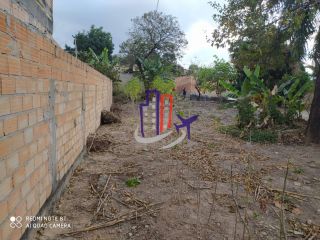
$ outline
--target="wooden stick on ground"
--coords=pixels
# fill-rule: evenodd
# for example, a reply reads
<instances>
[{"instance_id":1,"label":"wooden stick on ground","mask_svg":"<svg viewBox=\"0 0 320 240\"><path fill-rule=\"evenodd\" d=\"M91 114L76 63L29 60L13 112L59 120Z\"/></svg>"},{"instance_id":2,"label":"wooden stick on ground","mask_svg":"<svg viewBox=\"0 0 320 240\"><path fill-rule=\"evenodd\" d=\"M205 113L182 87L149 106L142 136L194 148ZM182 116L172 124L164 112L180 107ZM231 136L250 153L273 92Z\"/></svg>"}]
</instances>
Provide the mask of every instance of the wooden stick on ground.
<instances>
[{"instance_id":1,"label":"wooden stick on ground","mask_svg":"<svg viewBox=\"0 0 320 240\"><path fill-rule=\"evenodd\" d=\"M103 197L107 188L109 181L110 181L111 175L109 175L109 176L103 190L100 195L99 198L97 209L94 215L98 214L99 210L100 212L101 207L105 201L107 199L108 195L103 199Z\"/></svg>"},{"instance_id":2,"label":"wooden stick on ground","mask_svg":"<svg viewBox=\"0 0 320 240\"><path fill-rule=\"evenodd\" d=\"M287 166L284 180L282 194L281 199L281 203L280 220L280 239L282 239L282 235L284 239L287 240L287 235L285 223L285 216L283 204L284 204L285 193L287 180L289 169L289 161L288 159Z\"/></svg>"},{"instance_id":3,"label":"wooden stick on ground","mask_svg":"<svg viewBox=\"0 0 320 240\"><path fill-rule=\"evenodd\" d=\"M93 136L91 144L87 151L89 154L92 147L96 136L96 131L94 135L95 136Z\"/></svg>"},{"instance_id":4,"label":"wooden stick on ground","mask_svg":"<svg viewBox=\"0 0 320 240\"><path fill-rule=\"evenodd\" d=\"M233 184L233 173L232 164L231 166L231 186L232 198L234 202L236 208L236 212L238 213L240 219L244 225L244 226L248 233L248 239L250 240L251 238L250 230L249 229L248 225L244 219L243 218L239 210L239 206L237 200L234 195Z\"/></svg>"},{"instance_id":5,"label":"wooden stick on ground","mask_svg":"<svg viewBox=\"0 0 320 240\"><path fill-rule=\"evenodd\" d=\"M285 194L289 195L298 196L306 198L311 198L315 199L320 200L320 197L319 196L315 196L304 194L299 193L295 192L293 192L285 190ZM270 191L282 192L282 190L280 189L271 188L267 186L263 186Z\"/></svg>"},{"instance_id":6,"label":"wooden stick on ground","mask_svg":"<svg viewBox=\"0 0 320 240\"><path fill-rule=\"evenodd\" d=\"M123 222L132 220L136 218L136 217L140 217L144 215L144 214L151 213L155 211L158 211L159 209L152 210L151 207L159 205L164 203L159 203L151 204L147 207L150 209L147 209L143 207L138 208L138 209L127 212L110 221L93 225L85 228L60 234L60 235L69 236L84 232L91 231L106 227L112 226ZM140 211L143 211L141 210L147 210L142 212ZM139 213L136 214L134 213ZM137 212L141 212L140 213Z\"/></svg>"}]
</instances>

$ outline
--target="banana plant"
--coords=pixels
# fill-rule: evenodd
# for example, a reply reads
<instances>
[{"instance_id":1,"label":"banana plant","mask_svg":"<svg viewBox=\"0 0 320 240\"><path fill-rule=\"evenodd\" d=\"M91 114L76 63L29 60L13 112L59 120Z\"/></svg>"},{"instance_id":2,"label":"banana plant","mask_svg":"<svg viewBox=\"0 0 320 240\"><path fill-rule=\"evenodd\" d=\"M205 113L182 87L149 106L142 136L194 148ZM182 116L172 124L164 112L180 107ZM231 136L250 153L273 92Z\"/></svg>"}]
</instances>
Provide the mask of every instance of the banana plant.
<instances>
[{"instance_id":1,"label":"banana plant","mask_svg":"<svg viewBox=\"0 0 320 240\"><path fill-rule=\"evenodd\" d=\"M220 84L227 90L238 98L243 98L253 96L258 94L267 93L269 90L266 86L263 81L264 80L260 78L260 67L258 64L253 72L246 66L243 69L243 70L246 76L246 78L242 84L240 90L236 89L233 85L223 80L220 80Z\"/></svg>"},{"instance_id":2,"label":"banana plant","mask_svg":"<svg viewBox=\"0 0 320 240\"><path fill-rule=\"evenodd\" d=\"M302 112L304 108L304 103L303 105L302 97L313 88L313 84L312 81L306 81L303 85L299 87L301 80L298 78L295 79L291 79L284 83L279 86L278 92L279 96L281 93L281 100L284 107L286 111L285 113L287 121L290 123L295 117L300 117Z\"/></svg>"}]
</instances>

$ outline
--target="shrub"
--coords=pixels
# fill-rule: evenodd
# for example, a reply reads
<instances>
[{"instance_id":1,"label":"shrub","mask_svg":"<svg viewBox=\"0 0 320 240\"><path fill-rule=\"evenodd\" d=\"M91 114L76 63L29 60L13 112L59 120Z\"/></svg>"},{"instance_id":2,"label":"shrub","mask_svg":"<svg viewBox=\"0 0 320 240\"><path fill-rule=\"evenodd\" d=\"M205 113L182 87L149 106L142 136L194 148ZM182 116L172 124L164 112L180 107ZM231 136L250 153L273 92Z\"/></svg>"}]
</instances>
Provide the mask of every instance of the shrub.
<instances>
[{"instance_id":1,"label":"shrub","mask_svg":"<svg viewBox=\"0 0 320 240\"><path fill-rule=\"evenodd\" d=\"M156 89L163 94L170 94L172 93L174 88L175 88L175 82L173 80L169 79L165 79L160 77L161 76L156 76L152 83L151 87L155 89Z\"/></svg>"},{"instance_id":2,"label":"shrub","mask_svg":"<svg viewBox=\"0 0 320 240\"><path fill-rule=\"evenodd\" d=\"M237 105L238 113L238 123L240 128L246 127L246 126L250 125L255 122L255 115L254 115L256 110L252 105L249 99L250 98L244 98L239 101Z\"/></svg>"},{"instance_id":3,"label":"shrub","mask_svg":"<svg viewBox=\"0 0 320 240\"><path fill-rule=\"evenodd\" d=\"M249 131L243 138L244 140L261 143L276 143L278 138L277 134L275 131L266 129L253 129L251 132L251 136Z\"/></svg>"},{"instance_id":4,"label":"shrub","mask_svg":"<svg viewBox=\"0 0 320 240\"><path fill-rule=\"evenodd\" d=\"M241 129L234 125L231 125L227 126L222 126L218 128L219 132L230 135L230 136L243 139L243 140L248 141L260 143L276 143L278 139L278 136L276 132L268 129L254 129L250 130L246 129Z\"/></svg>"},{"instance_id":5,"label":"shrub","mask_svg":"<svg viewBox=\"0 0 320 240\"><path fill-rule=\"evenodd\" d=\"M142 91L142 84L138 78L134 77L129 81L128 82L124 87L124 93L129 97L132 102L136 101L139 97Z\"/></svg>"}]
</instances>

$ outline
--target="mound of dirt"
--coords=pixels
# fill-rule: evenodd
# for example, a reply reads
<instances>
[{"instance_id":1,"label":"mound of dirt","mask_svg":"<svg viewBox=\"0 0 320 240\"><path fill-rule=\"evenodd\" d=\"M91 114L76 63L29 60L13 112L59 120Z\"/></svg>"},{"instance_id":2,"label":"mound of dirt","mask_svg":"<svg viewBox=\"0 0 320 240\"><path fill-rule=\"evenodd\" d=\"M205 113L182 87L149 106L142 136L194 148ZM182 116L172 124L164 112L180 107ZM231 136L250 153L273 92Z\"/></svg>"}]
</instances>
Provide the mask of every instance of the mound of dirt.
<instances>
[{"instance_id":1,"label":"mound of dirt","mask_svg":"<svg viewBox=\"0 0 320 240\"><path fill-rule=\"evenodd\" d=\"M107 151L112 142L107 134L99 135L94 134L90 134L87 139L86 145L87 147L88 152L103 152Z\"/></svg>"},{"instance_id":2,"label":"mound of dirt","mask_svg":"<svg viewBox=\"0 0 320 240\"><path fill-rule=\"evenodd\" d=\"M101 124L108 124L117 123L121 123L121 121L120 117L115 114L115 113L107 111L108 110L103 110L101 113Z\"/></svg>"}]
</instances>

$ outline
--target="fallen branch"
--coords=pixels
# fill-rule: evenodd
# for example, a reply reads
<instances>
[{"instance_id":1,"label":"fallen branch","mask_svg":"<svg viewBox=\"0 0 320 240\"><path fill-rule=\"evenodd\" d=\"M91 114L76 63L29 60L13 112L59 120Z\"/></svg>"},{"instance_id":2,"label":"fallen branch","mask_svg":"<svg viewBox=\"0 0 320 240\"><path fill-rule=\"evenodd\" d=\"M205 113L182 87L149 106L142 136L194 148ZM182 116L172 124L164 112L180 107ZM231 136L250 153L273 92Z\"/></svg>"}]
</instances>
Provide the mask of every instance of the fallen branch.
<instances>
[{"instance_id":1,"label":"fallen branch","mask_svg":"<svg viewBox=\"0 0 320 240\"><path fill-rule=\"evenodd\" d=\"M293 198L295 196L305 197L303 198L311 198L315 199L320 200L320 197L316 196L309 195L305 194L298 193L285 190L285 192L287 195L291 195L292 196L293 194ZM270 191L281 192L283 191L280 189L271 188L267 186L263 186Z\"/></svg>"},{"instance_id":2,"label":"fallen branch","mask_svg":"<svg viewBox=\"0 0 320 240\"><path fill-rule=\"evenodd\" d=\"M239 209L239 205L236 198L234 194L233 183L233 166L231 165L230 175L231 179L231 188L232 198L234 202L236 209L236 213L238 213L238 215L244 226L244 227L247 231L249 236L248 237L249 240L251 239L251 236L250 231L248 225L244 219L243 218L241 214Z\"/></svg>"},{"instance_id":3,"label":"fallen branch","mask_svg":"<svg viewBox=\"0 0 320 240\"><path fill-rule=\"evenodd\" d=\"M157 205L163 204L163 202L160 203L150 204L148 207L147 211L146 211L139 213L137 212L139 212L146 209L145 207L141 207L135 210L130 211L126 213L122 214L116 218L110 221L98 224L93 225L85 228L65 233L61 233L60 235L69 236L84 232L92 231L103 228L112 226L123 222L132 220L142 216L148 213L151 213L155 211L156 211L160 210L158 209L153 210L149 208L156 206Z\"/></svg>"},{"instance_id":4,"label":"fallen branch","mask_svg":"<svg viewBox=\"0 0 320 240\"><path fill-rule=\"evenodd\" d=\"M109 182L111 177L111 175L109 175L109 176L102 192L99 197L99 199L97 209L94 215L98 214L103 204L106 200L109 194L104 198L103 197L107 188Z\"/></svg>"},{"instance_id":5,"label":"fallen branch","mask_svg":"<svg viewBox=\"0 0 320 240\"><path fill-rule=\"evenodd\" d=\"M96 131L92 139L92 141L90 146L87 150L87 151L89 154L92 147L96 136Z\"/></svg>"},{"instance_id":6,"label":"fallen branch","mask_svg":"<svg viewBox=\"0 0 320 240\"><path fill-rule=\"evenodd\" d=\"M284 206L283 208L284 202L285 192L286 188L287 180L289 169L289 161L288 159L286 170L283 186L281 198L281 203L280 220L280 239L282 239L282 235L283 236L285 240L287 240L287 235L285 223L285 219Z\"/></svg>"}]
</instances>

